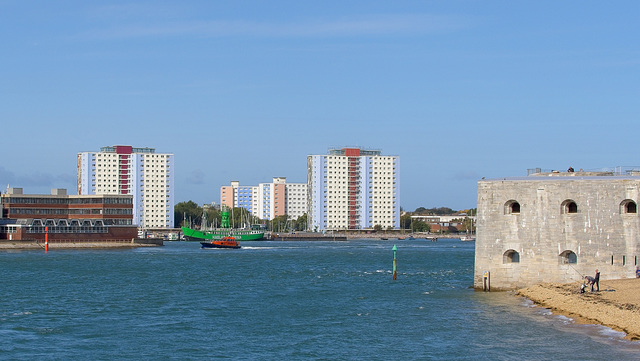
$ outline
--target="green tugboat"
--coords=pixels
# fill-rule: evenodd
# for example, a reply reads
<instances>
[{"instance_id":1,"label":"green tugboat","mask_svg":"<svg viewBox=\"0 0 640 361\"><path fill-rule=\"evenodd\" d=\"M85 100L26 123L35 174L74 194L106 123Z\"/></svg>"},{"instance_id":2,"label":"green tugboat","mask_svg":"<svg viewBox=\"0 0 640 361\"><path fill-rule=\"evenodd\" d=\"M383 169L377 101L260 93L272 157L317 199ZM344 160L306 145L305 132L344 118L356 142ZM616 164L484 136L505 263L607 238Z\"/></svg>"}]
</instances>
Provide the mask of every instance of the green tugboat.
<instances>
[{"instance_id":1,"label":"green tugboat","mask_svg":"<svg viewBox=\"0 0 640 361\"><path fill-rule=\"evenodd\" d=\"M186 241L199 241L197 242L216 240L220 240L224 237L232 237L239 241L249 241L262 240L264 237L264 229L259 225L254 225L249 228L238 229L230 227L229 220L229 210L226 205L222 205L221 220L221 228L206 229L206 213L203 217L203 223L201 231L185 226L181 227L184 237Z\"/></svg>"}]
</instances>

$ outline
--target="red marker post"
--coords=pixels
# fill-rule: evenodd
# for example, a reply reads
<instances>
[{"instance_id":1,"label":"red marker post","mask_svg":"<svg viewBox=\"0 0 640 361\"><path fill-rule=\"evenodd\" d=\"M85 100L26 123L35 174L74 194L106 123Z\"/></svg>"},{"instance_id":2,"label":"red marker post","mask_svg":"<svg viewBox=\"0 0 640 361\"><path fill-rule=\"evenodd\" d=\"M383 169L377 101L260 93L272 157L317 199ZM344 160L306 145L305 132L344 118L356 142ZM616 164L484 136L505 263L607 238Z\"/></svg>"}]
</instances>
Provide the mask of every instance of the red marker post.
<instances>
[{"instance_id":1,"label":"red marker post","mask_svg":"<svg viewBox=\"0 0 640 361\"><path fill-rule=\"evenodd\" d=\"M45 252L48 252L48 226L45 226Z\"/></svg>"}]
</instances>

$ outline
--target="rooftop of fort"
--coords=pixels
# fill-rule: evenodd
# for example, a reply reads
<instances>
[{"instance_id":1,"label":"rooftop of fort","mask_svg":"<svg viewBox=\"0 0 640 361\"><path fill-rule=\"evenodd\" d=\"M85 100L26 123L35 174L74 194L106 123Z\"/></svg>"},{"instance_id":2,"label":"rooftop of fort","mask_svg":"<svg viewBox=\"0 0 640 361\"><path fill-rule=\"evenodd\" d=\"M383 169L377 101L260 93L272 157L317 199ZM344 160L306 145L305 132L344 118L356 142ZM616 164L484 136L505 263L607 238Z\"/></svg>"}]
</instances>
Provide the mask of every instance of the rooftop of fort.
<instances>
[{"instance_id":1,"label":"rooftop of fort","mask_svg":"<svg viewBox=\"0 0 640 361\"><path fill-rule=\"evenodd\" d=\"M562 179L566 179L568 180L577 178L584 179L607 179L605 177L612 177L635 179L640 179L640 166L620 166L612 168L592 169L585 170L581 169L575 170L571 167L563 171L550 169L534 168L527 169L527 176L519 176L490 179L491 180L541 180L546 178L555 180Z\"/></svg>"}]
</instances>

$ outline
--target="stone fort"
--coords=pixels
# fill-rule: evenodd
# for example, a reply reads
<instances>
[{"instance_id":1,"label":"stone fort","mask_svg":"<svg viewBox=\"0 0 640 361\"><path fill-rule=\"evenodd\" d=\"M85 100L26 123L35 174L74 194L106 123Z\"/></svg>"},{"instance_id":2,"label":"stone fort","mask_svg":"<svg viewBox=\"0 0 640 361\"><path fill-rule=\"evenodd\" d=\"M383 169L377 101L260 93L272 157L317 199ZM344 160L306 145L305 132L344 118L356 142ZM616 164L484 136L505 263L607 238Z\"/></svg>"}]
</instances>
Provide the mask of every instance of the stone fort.
<instances>
[{"instance_id":1,"label":"stone fort","mask_svg":"<svg viewBox=\"0 0 640 361\"><path fill-rule=\"evenodd\" d=\"M609 172L557 171L543 172L538 169L529 171L529 175L525 177L480 180L478 184L477 217L477 233L475 253L474 289L507 290L524 287L543 282L556 282L565 283L582 280L585 275L594 276L596 268L601 272L601 279L634 278L640 252L640 219L638 213L638 203L640 199L640 171L617 169Z\"/></svg>"}]
</instances>

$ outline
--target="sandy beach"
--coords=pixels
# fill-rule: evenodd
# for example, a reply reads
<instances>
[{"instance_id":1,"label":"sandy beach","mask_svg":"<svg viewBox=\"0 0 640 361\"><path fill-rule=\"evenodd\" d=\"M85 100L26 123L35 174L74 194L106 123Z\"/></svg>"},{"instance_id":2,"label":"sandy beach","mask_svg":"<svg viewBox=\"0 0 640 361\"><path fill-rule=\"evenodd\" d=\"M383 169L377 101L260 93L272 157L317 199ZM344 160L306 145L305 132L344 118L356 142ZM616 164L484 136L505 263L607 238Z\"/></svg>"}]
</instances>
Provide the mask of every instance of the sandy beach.
<instances>
[{"instance_id":1,"label":"sandy beach","mask_svg":"<svg viewBox=\"0 0 640 361\"><path fill-rule=\"evenodd\" d=\"M600 292L589 292L589 287L584 294L579 293L581 282L566 284L541 284L518 290L517 294L524 296L540 306L550 309L554 313L564 315L572 318L577 322L581 323L600 324L625 333L628 340L640 340L640 279L621 279L617 280L600 280Z\"/></svg>"}]
</instances>

